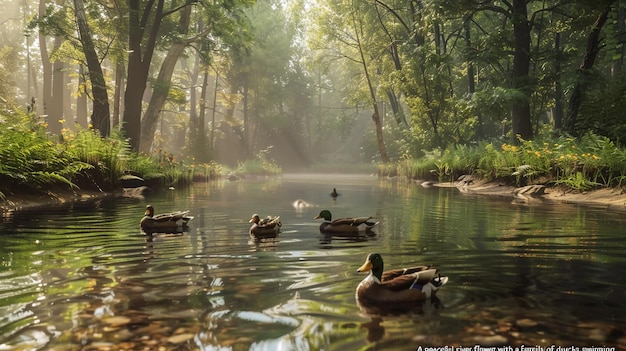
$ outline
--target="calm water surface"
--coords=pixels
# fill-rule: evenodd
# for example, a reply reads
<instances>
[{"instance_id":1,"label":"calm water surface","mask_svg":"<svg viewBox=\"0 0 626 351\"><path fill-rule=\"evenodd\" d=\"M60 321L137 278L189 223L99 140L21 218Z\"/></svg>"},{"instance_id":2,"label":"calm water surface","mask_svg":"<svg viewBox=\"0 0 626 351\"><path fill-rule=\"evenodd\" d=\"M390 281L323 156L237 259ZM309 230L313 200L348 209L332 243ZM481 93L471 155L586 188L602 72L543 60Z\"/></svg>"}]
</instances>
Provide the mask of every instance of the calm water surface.
<instances>
[{"instance_id":1,"label":"calm water surface","mask_svg":"<svg viewBox=\"0 0 626 351\"><path fill-rule=\"evenodd\" d=\"M144 200L130 199L103 200L96 203L19 213L0 224L0 350L415 350L420 346L552 346L604 346L626 350L626 212L571 205L516 204L507 199L465 195L453 189L426 189L410 184L397 184L367 176L285 175L276 179L197 184L190 188L151 195ZM364 276L355 272L370 251L382 254L386 268L432 263L451 279L435 300L393 311L361 309L354 300L354 288ZM322 237L318 230L320 222L312 219L322 209L329 209L335 217L373 215L381 221L377 236L351 240ZM158 212L189 209L195 217L188 231L178 235L145 235L137 226L147 203L153 204ZM282 216L283 231L276 240L254 241L248 237L248 221L251 214ZM299 197L317 206L297 211L291 204ZM342 195L335 201L328 195L334 186Z\"/></svg>"}]
</instances>

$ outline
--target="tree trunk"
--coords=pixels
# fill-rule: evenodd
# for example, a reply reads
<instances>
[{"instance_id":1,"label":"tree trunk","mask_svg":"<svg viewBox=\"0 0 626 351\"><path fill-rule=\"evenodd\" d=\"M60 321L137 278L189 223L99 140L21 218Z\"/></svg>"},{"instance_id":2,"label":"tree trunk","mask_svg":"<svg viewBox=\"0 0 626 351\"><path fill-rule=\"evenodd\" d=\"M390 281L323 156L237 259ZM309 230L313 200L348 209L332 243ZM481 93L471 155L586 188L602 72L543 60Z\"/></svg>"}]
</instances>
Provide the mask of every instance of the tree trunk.
<instances>
[{"instance_id":1,"label":"tree trunk","mask_svg":"<svg viewBox=\"0 0 626 351\"><path fill-rule=\"evenodd\" d=\"M563 90L561 82L561 63L560 65L561 57L560 33L556 31L554 41L555 39L555 55L556 57L554 69L555 71L555 90L554 94L555 104L552 110L553 111L554 129L557 130L561 130L563 126L564 113L563 100Z\"/></svg>"},{"instance_id":2,"label":"tree trunk","mask_svg":"<svg viewBox=\"0 0 626 351\"><path fill-rule=\"evenodd\" d=\"M122 129L129 141L132 150L139 151L140 144L141 128L142 98L146 87L151 60L154 52L158 32L162 19L164 0L151 0L146 5L141 18L140 0L128 0L129 8L129 51L127 73L127 83L124 98L124 104L123 123ZM147 28L149 15L151 11L155 1L158 1L156 6L153 23ZM149 29L148 36L144 44L143 38L145 29Z\"/></svg>"},{"instance_id":3,"label":"tree trunk","mask_svg":"<svg viewBox=\"0 0 626 351\"><path fill-rule=\"evenodd\" d=\"M467 91L469 99L471 100L475 92L475 81L474 60L467 57L466 61L467 67L467 85L468 83ZM465 38L467 50L472 50L471 32L470 24L472 19L472 15L468 15L470 16L464 19L464 26ZM480 139L484 138L484 123L482 119L482 114L478 112L477 117L478 121L476 129L476 136Z\"/></svg>"},{"instance_id":4,"label":"tree trunk","mask_svg":"<svg viewBox=\"0 0 626 351\"><path fill-rule=\"evenodd\" d=\"M215 121L217 105L217 91L218 93L220 74L216 69L215 74L215 81L213 99L213 106L212 111L211 126L209 142L210 142L209 148L212 158L214 154L215 144L214 140L215 136Z\"/></svg>"},{"instance_id":5,"label":"tree trunk","mask_svg":"<svg viewBox=\"0 0 626 351\"><path fill-rule=\"evenodd\" d=\"M48 129L52 135L56 135L60 138L62 137L63 119L64 119L63 110L64 93L66 88L64 78L64 72L65 67L64 63L58 60L55 60L52 69L52 90L51 99L48 108ZM59 48L63 40L61 37L55 37L55 50Z\"/></svg>"},{"instance_id":6,"label":"tree trunk","mask_svg":"<svg viewBox=\"0 0 626 351\"><path fill-rule=\"evenodd\" d=\"M121 60L116 63L115 67L115 87L114 94L113 113L113 117L112 126L119 129L121 112L120 109L123 103L122 100L122 89L124 82L124 64Z\"/></svg>"},{"instance_id":7,"label":"tree trunk","mask_svg":"<svg viewBox=\"0 0 626 351\"><path fill-rule=\"evenodd\" d=\"M39 43L43 75L41 112L43 116L49 116L49 108L52 98L52 64L50 61L47 46L46 37L41 30L39 33ZM46 15L46 0L40 0L39 7L39 16L42 17Z\"/></svg>"},{"instance_id":8,"label":"tree trunk","mask_svg":"<svg viewBox=\"0 0 626 351\"><path fill-rule=\"evenodd\" d=\"M141 134L140 151L148 153L152 146L157 123L160 113L164 106L170 89L170 84L173 73L179 58L188 44L188 41L182 39L176 41L171 45L165 58L162 64L156 81L153 86L153 93L143 119L141 129ZM178 31L180 35L184 35L188 33L192 6L186 6L182 11Z\"/></svg>"},{"instance_id":9,"label":"tree trunk","mask_svg":"<svg viewBox=\"0 0 626 351\"><path fill-rule=\"evenodd\" d=\"M357 18L353 11L352 15L352 19L354 27L356 44L360 56L361 62L368 87L373 110L372 119L375 125L377 143L382 163L387 163L390 161L386 151L386 147L384 141L382 123L377 101L375 89L371 78L365 57L360 36L359 33L362 27L361 18Z\"/></svg>"},{"instance_id":10,"label":"tree trunk","mask_svg":"<svg viewBox=\"0 0 626 351\"><path fill-rule=\"evenodd\" d=\"M202 103L200 106L200 112L198 118L198 131L197 129L198 137L199 155L203 155L201 161L206 162L208 161L207 152L205 143L206 137L205 127L206 123L206 108L208 101L207 102L208 79L208 69L209 68L205 67L203 77L203 81L201 89L201 99Z\"/></svg>"},{"instance_id":11,"label":"tree trunk","mask_svg":"<svg viewBox=\"0 0 626 351\"><path fill-rule=\"evenodd\" d=\"M172 44L161 66L157 80L153 84L153 92L149 104L142 121L141 130L141 134L140 151L146 153L150 152L154 138L156 128L160 113L164 106L170 89L170 83L173 72L180 56L184 50L187 44L183 42L177 42Z\"/></svg>"},{"instance_id":12,"label":"tree trunk","mask_svg":"<svg viewBox=\"0 0 626 351\"><path fill-rule=\"evenodd\" d=\"M606 21L611 8L610 3L599 15L588 38L587 45L583 60L577 72L579 78L573 89L568 108L566 130L570 133L574 133L579 110L583 100L583 96L587 88L587 73L593 66L598 53L600 49L600 42L601 44L600 33L602 28Z\"/></svg>"},{"instance_id":13,"label":"tree trunk","mask_svg":"<svg viewBox=\"0 0 626 351\"><path fill-rule=\"evenodd\" d=\"M197 118L197 109L198 105L197 90L196 86L199 74L199 53L195 53L193 66L189 70L188 64L189 66L188 60L183 60L187 72L189 72L187 83L189 87L189 127L187 135L191 146L192 153L197 154L198 147L197 138L197 129L198 123Z\"/></svg>"},{"instance_id":14,"label":"tree trunk","mask_svg":"<svg viewBox=\"0 0 626 351\"><path fill-rule=\"evenodd\" d=\"M527 16L526 0L513 0L513 5L512 14L514 38L515 44L513 64L512 81L513 88L524 94L522 98L515 99L512 105L511 110L512 126L514 137L518 136L525 140L529 140L533 138L533 133L530 115L530 106L529 101L530 97L529 80L530 58L530 26Z\"/></svg>"},{"instance_id":15,"label":"tree trunk","mask_svg":"<svg viewBox=\"0 0 626 351\"><path fill-rule=\"evenodd\" d=\"M90 30L86 17L83 0L74 0L75 13L80 39L86 59L91 85L93 100L93 106L91 120L94 129L98 130L103 137L109 136L110 132L110 109L106 84L103 73L102 68L91 37Z\"/></svg>"},{"instance_id":16,"label":"tree trunk","mask_svg":"<svg viewBox=\"0 0 626 351\"><path fill-rule=\"evenodd\" d=\"M75 122L79 125L84 129L88 129L88 118L87 116L88 112L87 99L86 88L86 84L84 72L84 66L81 64L79 68L78 94L76 104L76 118Z\"/></svg>"}]
</instances>

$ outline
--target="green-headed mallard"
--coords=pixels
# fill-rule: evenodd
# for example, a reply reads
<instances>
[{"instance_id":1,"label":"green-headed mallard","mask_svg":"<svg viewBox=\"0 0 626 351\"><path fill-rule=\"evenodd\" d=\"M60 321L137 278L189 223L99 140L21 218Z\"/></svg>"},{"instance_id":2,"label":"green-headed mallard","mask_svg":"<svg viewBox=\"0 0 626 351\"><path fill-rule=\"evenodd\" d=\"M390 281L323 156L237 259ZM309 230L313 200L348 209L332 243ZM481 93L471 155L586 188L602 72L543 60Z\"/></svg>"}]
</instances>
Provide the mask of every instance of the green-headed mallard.
<instances>
[{"instance_id":1,"label":"green-headed mallard","mask_svg":"<svg viewBox=\"0 0 626 351\"><path fill-rule=\"evenodd\" d=\"M370 253L365 262L356 272L371 272L368 276L359 283L356 289L356 298L361 302L372 304L408 302L424 300L433 297L441 286L447 284L448 278L438 275L438 270L429 266L421 266L387 271L383 271L383 259L378 253Z\"/></svg>"},{"instance_id":2,"label":"green-headed mallard","mask_svg":"<svg viewBox=\"0 0 626 351\"><path fill-rule=\"evenodd\" d=\"M373 221L371 216L367 217L339 218L341 219L332 220L331 212L327 210L323 210L313 219L318 219L323 218L324 220L320 226L320 232L327 233L333 233L337 234L346 233L355 233L369 231L380 222L376 221Z\"/></svg>"},{"instance_id":3,"label":"green-headed mallard","mask_svg":"<svg viewBox=\"0 0 626 351\"><path fill-rule=\"evenodd\" d=\"M273 217L271 216L261 219L258 214L253 214L250 219L249 223L252 223L249 232L251 236L258 238L269 238L276 237L279 232L282 225L280 221L280 217L278 216Z\"/></svg>"},{"instance_id":4,"label":"green-headed mallard","mask_svg":"<svg viewBox=\"0 0 626 351\"><path fill-rule=\"evenodd\" d=\"M187 223L194 218L188 215L190 211L178 211L170 213L154 215L155 211L153 205L147 205L144 216L140 222L141 229L156 230L173 230L179 227L187 228Z\"/></svg>"}]
</instances>

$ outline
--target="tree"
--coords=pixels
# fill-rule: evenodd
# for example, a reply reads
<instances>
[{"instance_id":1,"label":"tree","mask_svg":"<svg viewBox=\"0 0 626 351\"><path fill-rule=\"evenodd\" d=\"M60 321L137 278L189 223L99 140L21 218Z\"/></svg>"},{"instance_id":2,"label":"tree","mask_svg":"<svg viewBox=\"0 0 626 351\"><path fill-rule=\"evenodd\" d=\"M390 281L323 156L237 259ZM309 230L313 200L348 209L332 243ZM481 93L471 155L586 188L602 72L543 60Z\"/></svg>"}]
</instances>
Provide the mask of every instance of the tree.
<instances>
[{"instance_id":1,"label":"tree","mask_svg":"<svg viewBox=\"0 0 626 351\"><path fill-rule=\"evenodd\" d=\"M83 0L73 0L76 20L79 32L79 38L82 44L83 52L85 54L93 96L93 107L91 119L94 128L99 131L101 135L107 137L110 133L110 111L107 88L101 65L92 38L84 7Z\"/></svg>"},{"instance_id":2,"label":"tree","mask_svg":"<svg viewBox=\"0 0 626 351\"><path fill-rule=\"evenodd\" d=\"M577 72L580 77L575 85L571 95L568 107L566 130L571 133L575 132L576 123L580 107L582 103L583 97L588 85L588 79L587 75L594 65L597 56L600 50L601 44L600 32L607 19L609 13L611 9L611 1L600 13L591 30L588 37L586 49L584 53L584 57Z\"/></svg>"},{"instance_id":3,"label":"tree","mask_svg":"<svg viewBox=\"0 0 626 351\"><path fill-rule=\"evenodd\" d=\"M124 98L124 108L122 129L129 140L130 145L133 150L138 151L140 144L142 108L142 98L147 85L149 70L156 47L159 31L164 15L164 0L148 0L142 7L142 0L128 0L128 50L127 83Z\"/></svg>"},{"instance_id":4,"label":"tree","mask_svg":"<svg viewBox=\"0 0 626 351\"><path fill-rule=\"evenodd\" d=\"M521 93L514 99L511 108L511 114L513 134L518 135L523 139L528 140L532 139L533 133L530 112L530 96L531 92L529 72L530 72L530 58L531 54L530 45L531 41L530 36L530 24L528 18L528 13L526 4L526 0L513 0L510 10L511 18L513 23L514 43L513 66L511 79L513 88Z\"/></svg>"},{"instance_id":5,"label":"tree","mask_svg":"<svg viewBox=\"0 0 626 351\"><path fill-rule=\"evenodd\" d=\"M375 125L376 141L381 162L389 162L383 134L383 126L381 113L379 109L377 85L371 72L376 64L379 57L376 46L371 44L371 39L366 40L366 23L372 23L363 18L367 16L376 16L376 12L368 11L369 7L367 3L359 0L334 1L329 0L326 5L328 11L318 18L321 22L318 26L319 30L314 39L318 50L323 53L320 59L326 62L341 61L348 66L358 67L360 77L354 80L360 83L351 85L358 104L364 104L373 110L371 118Z\"/></svg>"}]
</instances>

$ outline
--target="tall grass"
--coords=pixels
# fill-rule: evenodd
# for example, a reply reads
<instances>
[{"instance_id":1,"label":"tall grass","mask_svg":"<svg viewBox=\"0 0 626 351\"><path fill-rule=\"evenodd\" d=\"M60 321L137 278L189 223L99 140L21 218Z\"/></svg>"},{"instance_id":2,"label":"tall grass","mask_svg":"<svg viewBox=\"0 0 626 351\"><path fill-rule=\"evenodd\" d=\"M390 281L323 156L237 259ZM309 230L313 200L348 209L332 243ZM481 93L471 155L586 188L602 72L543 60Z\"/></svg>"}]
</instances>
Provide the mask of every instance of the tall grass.
<instances>
[{"instance_id":1,"label":"tall grass","mask_svg":"<svg viewBox=\"0 0 626 351\"><path fill-rule=\"evenodd\" d=\"M578 139L569 137L545 138L538 138L534 140L521 140L516 144L486 142L472 146L457 146L444 150L434 150L421 159L404 158L391 165L381 165L378 173L382 175L397 175L411 179L452 181L462 174L472 174L488 180L501 179L520 186L525 184L548 183L564 185L572 189L583 191L598 187L620 187L626 184L626 150L617 146L607 138L590 133Z\"/></svg>"}]
</instances>

